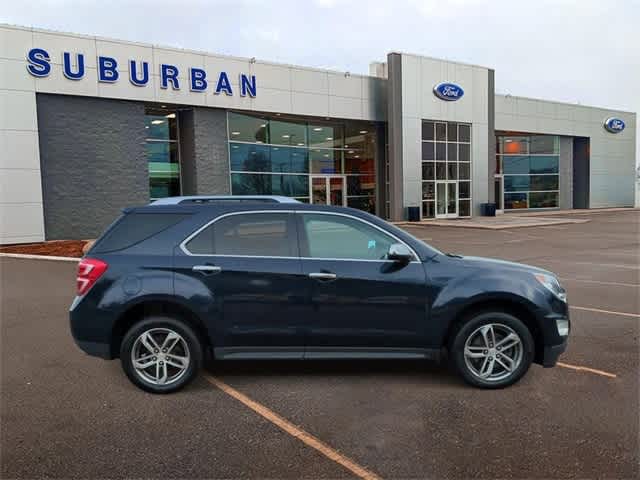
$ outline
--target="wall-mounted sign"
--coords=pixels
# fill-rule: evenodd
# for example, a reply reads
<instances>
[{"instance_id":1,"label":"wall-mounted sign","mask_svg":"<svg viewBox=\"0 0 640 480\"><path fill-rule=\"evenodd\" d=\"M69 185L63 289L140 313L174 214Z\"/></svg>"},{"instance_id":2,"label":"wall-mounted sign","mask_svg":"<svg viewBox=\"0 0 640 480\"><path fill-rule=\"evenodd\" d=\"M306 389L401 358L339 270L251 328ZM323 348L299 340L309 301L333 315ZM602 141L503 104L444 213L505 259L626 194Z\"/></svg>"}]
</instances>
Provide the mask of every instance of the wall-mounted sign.
<instances>
[{"instance_id":1,"label":"wall-mounted sign","mask_svg":"<svg viewBox=\"0 0 640 480\"><path fill-rule=\"evenodd\" d=\"M618 118L611 117L605 120L604 124L604 128L611 133L619 133L623 131L626 125L624 121Z\"/></svg>"},{"instance_id":2,"label":"wall-mounted sign","mask_svg":"<svg viewBox=\"0 0 640 480\"><path fill-rule=\"evenodd\" d=\"M438 84L434 86L433 91L436 96L441 99L447 101L454 101L458 100L464 96L464 90L460 86L452 83L443 82Z\"/></svg>"},{"instance_id":3,"label":"wall-mounted sign","mask_svg":"<svg viewBox=\"0 0 640 480\"><path fill-rule=\"evenodd\" d=\"M162 63L158 67L158 72L160 83L160 88L165 89L180 90L184 79L189 85L189 90L195 92L206 92L209 88L216 94L224 93L230 96L234 94L234 89L226 71L216 72L214 76L209 76L204 69L193 67L189 68L185 79L179 78L180 72L177 66ZM48 77L53 67L49 54L46 50L39 48L32 48L27 54L27 70L33 77ZM63 73L66 78L73 81L81 81L85 75L85 55L80 53L63 52ZM121 68L117 59L104 56L97 56L97 77L99 82L106 83L114 83L119 81L121 74ZM150 79L149 61L128 60L128 75L130 83L137 87L146 87ZM256 97L256 79L255 75L240 74L238 81L240 96Z\"/></svg>"}]
</instances>

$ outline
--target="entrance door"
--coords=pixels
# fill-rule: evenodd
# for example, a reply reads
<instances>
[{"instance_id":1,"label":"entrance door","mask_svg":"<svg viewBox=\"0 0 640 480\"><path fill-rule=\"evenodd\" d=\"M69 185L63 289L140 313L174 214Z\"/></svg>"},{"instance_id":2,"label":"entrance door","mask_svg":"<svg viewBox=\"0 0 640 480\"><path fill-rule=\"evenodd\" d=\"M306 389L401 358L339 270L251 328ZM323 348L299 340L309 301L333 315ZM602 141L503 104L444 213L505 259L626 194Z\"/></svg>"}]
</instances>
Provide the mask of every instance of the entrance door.
<instances>
[{"instance_id":1,"label":"entrance door","mask_svg":"<svg viewBox=\"0 0 640 480\"><path fill-rule=\"evenodd\" d=\"M436 218L453 218L458 217L458 186L457 181L441 181L436 183Z\"/></svg>"},{"instance_id":2,"label":"entrance door","mask_svg":"<svg viewBox=\"0 0 640 480\"><path fill-rule=\"evenodd\" d=\"M346 206L346 177L343 175L324 175L320 176L311 176L310 187L310 202L313 204L318 204L342 206Z\"/></svg>"}]
</instances>

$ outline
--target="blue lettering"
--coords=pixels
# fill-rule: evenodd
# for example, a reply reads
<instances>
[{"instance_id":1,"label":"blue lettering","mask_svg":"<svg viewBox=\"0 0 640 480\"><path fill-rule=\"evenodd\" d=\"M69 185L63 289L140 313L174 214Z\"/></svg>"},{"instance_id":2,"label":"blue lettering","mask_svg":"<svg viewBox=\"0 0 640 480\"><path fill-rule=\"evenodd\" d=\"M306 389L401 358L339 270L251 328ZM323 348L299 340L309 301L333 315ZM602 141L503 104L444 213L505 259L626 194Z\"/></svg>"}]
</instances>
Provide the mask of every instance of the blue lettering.
<instances>
[{"instance_id":1,"label":"blue lettering","mask_svg":"<svg viewBox=\"0 0 640 480\"><path fill-rule=\"evenodd\" d=\"M119 73L117 70L117 62L114 58L98 56L98 80L101 82L107 82L112 83L117 81L119 77Z\"/></svg>"},{"instance_id":2,"label":"blue lettering","mask_svg":"<svg viewBox=\"0 0 640 480\"><path fill-rule=\"evenodd\" d=\"M178 68L174 66L165 64L161 64L161 88L167 89L169 81L170 81L174 90L179 90L178 72Z\"/></svg>"},{"instance_id":3,"label":"blue lettering","mask_svg":"<svg viewBox=\"0 0 640 480\"><path fill-rule=\"evenodd\" d=\"M224 71L220 73L216 87L215 94L220 94L224 90L227 95L233 95L231 84L227 75Z\"/></svg>"},{"instance_id":4,"label":"blue lettering","mask_svg":"<svg viewBox=\"0 0 640 480\"><path fill-rule=\"evenodd\" d=\"M149 69L148 62L142 62L142 77L138 79L137 68L137 62L134 60L130 60L129 65L130 81L133 85L141 87L147 85L149 78Z\"/></svg>"},{"instance_id":5,"label":"blue lettering","mask_svg":"<svg viewBox=\"0 0 640 480\"><path fill-rule=\"evenodd\" d=\"M83 77L85 73L84 60L84 55L80 53L76 55L77 72L74 72L72 68L71 55L69 52L63 52L63 72L65 77L72 80L79 80Z\"/></svg>"},{"instance_id":6,"label":"blue lettering","mask_svg":"<svg viewBox=\"0 0 640 480\"><path fill-rule=\"evenodd\" d=\"M256 79L255 75L251 75L251 77L247 77L247 75L241 74L240 77L240 87L241 91L240 96L245 97L248 93L251 98L256 97Z\"/></svg>"},{"instance_id":7,"label":"blue lettering","mask_svg":"<svg viewBox=\"0 0 640 480\"><path fill-rule=\"evenodd\" d=\"M38 77L44 77L48 76L51 70L50 59L48 52L46 50L38 48L33 48L28 52L27 57L28 62L27 69L31 75Z\"/></svg>"},{"instance_id":8,"label":"blue lettering","mask_svg":"<svg viewBox=\"0 0 640 480\"><path fill-rule=\"evenodd\" d=\"M207 90L208 83L206 80L206 73L204 70L196 68L190 68L190 90L199 92Z\"/></svg>"}]
</instances>

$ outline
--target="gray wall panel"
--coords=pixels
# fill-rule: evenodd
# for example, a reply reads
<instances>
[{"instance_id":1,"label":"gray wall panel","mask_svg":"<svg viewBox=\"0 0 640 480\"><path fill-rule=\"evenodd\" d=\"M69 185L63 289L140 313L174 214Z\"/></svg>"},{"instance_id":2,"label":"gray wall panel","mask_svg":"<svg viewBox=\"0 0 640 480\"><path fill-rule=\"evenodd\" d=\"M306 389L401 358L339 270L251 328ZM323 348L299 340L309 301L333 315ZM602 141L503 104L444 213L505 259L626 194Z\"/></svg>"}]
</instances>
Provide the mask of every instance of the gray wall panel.
<instances>
[{"instance_id":1,"label":"gray wall panel","mask_svg":"<svg viewBox=\"0 0 640 480\"><path fill-rule=\"evenodd\" d=\"M562 209L573 209L573 137L560 137L559 140L560 147L559 166L559 186L560 190L559 197L559 207Z\"/></svg>"},{"instance_id":2,"label":"gray wall panel","mask_svg":"<svg viewBox=\"0 0 640 480\"><path fill-rule=\"evenodd\" d=\"M194 108L193 113L193 164L195 168L195 179L196 193L201 195L210 194L230 194L229 159L227 137L227 110L206 108Z\"/></svg>"},{"instance_id":3,"label":"gray wall panel","mask_svg":"<svg viewBox=\"0 0 640 480\"><path fill-rule=\"evenodd\" d=\"M404 220L403 179L403 129L402 106L402 63L401 54L391 53L388 57L388 111L387 115L388 119L389 163L389 187L390 219L395 221Z\"/></svg>"},{"instance_id":4,"label":"gray wall panel","mask_svg":"<svg viewBox=\"0 0 640 480\"><path fill-rule=\"evenodd\" d=\"M37 94L37 102L40 152L44 209L45 235L46 240L77 238L95 238L117 217L123 207L149 203L149 187L148 170L145 152L144 105L138 102L46 94Z\"/></svg>"}]
</instances>

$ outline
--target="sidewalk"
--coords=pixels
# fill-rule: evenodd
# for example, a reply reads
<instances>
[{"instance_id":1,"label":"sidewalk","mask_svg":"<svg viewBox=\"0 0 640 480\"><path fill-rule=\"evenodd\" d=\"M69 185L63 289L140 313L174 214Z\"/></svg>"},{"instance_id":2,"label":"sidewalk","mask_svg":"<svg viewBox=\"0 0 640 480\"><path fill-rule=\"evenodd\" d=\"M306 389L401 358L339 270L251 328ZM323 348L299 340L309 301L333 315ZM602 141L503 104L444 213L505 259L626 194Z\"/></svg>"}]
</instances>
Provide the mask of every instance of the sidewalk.
<instances>
[{"instance_id":1,"label":"sidewalk","mask_svg":"<svg viewBox=\"0 0 640 480\"><path fill-rule=\"evenodd\" d=\"M447 227L477 228L481 229L500 230L518 228L588 223L589 219L574 217L598 213L621 212L640 212L640 208L627 207L617 208L582 209L529 212L512 212L505 214L500 214L494 217L485 217L479 216L470 218L436 219L423 220L418 222L393 222L399 226L422 227L440 226Z\"/></svg>"}]
</instances>

